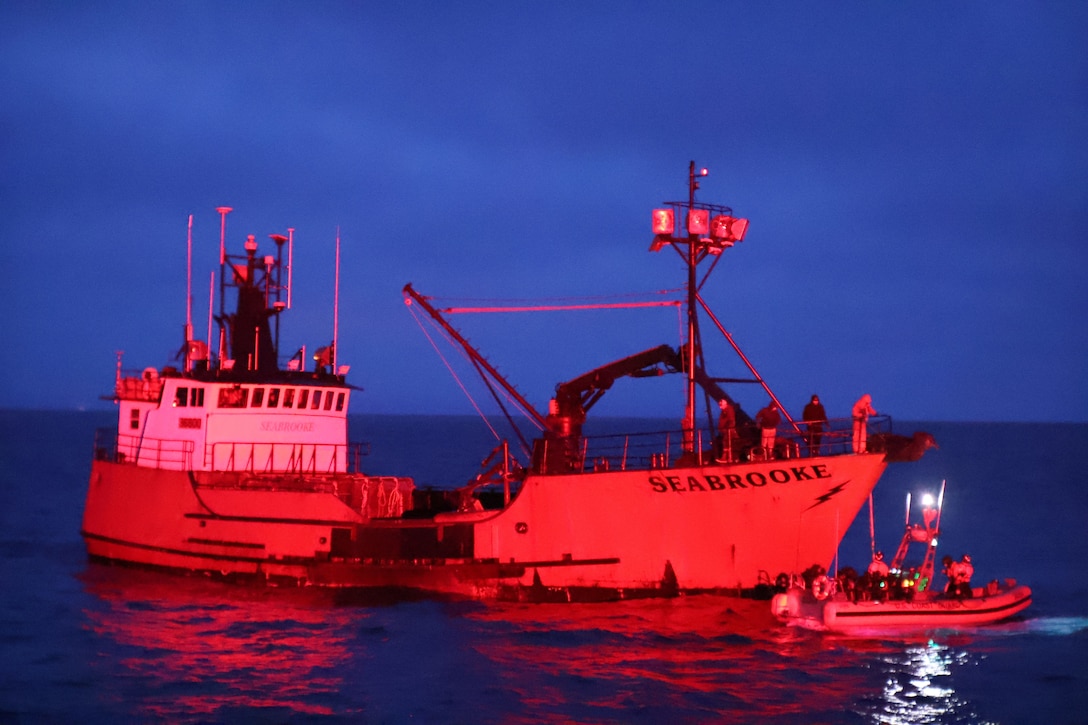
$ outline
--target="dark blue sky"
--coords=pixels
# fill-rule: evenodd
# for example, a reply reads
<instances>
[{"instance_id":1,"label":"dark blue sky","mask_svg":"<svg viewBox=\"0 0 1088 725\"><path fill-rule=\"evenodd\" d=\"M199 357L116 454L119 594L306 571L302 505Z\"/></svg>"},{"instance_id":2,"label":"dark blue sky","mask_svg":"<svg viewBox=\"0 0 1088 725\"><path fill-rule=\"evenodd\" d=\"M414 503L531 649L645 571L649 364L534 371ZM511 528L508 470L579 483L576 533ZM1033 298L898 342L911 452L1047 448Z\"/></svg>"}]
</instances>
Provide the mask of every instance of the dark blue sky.
<instances>
[{"instance_id":1,"label":"dark blue sky","mask_svg":"<svg viewBox=\"0 0 1088 725\"><path fill-rule=\"evenodd\" d=\"M7 360L0 407L92 408L111 387L117 349L127 369L171 363L184 324L186 220L193 213L196 328L206 329L208 273L217 260L220 205L229 205L228 242L237 251L244 237L296 229L295 308L283 323L284 353L330 340L335 229L343 239L340 358L364 392L355 412L472 412L401 301L404 283L435 296L519 298L607 295L680 286L684 272L673 254L648 254L650 210L664 200L684 197L688 160L711 169L699 199L729 205L752 222L747 239L724 258L703 293L781 398L798 411L818 391L832 415L844 415L860 393L871 393L877 410L902 419L1088 421L1088 202L1088 3L701 3L527 2L265 3L47 3L10 0L0 5L0 233L0 278L7 307L0 323ZM617 357L678 339L675 311L458 319L456 323L541 408L556 383ZM603 414L680 415L679 380L622 382L596 409ZM739 396L753 412L763 401L754 389ZM736 364L722 359L711 372L737 374Z\"/></svg>"}]
</instances>

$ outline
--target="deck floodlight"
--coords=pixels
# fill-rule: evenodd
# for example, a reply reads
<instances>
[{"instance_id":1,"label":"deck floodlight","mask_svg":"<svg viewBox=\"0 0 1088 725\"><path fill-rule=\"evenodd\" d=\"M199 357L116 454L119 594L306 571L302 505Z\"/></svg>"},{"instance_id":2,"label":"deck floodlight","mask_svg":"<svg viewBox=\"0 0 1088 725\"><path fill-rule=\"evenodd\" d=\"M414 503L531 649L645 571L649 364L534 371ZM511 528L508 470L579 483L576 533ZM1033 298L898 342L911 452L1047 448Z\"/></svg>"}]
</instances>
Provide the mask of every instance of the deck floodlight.
<instances>
[{"instance_id":1,"label":"deck floodlight","mask_svg":"<svg viewBox=\"0 0 1088 725\"><path fill-rule=\"evenodd\" d=\"M745 235L748 227L749 221L748 219L738 218L733 218L731 224L731 235L734 241L738 242L743 241Z\"/></svg>"},{"instance_id":2,"label":"deck floodlight","mask_svg":"<svg viewBox=\"0 0 1088 725\"><path fill-rule=\"evenodd\" d=\"M662 235L669 236L673 234L675 225L674 212L672 209L654 209L652 215L652 230L655 235Z\"/></svg>"},{"instance_id":3,"label":"deck floodlight","mask_svg":"<svg viewBox=\"0 0 1088 725\"><path fill-rule=\"evenodd\" d=\"M740 219L727 215L717 215L711 221L710 235L717 240L729 242L737 242L742 240L746 232L748 224L748 219Z\"/></svg>"},{"instance_id":4,"label":"deck floodlight","mask_svg":"<svg viewBox=\"0 0 1088 725\"><path fill-rule=\"evenodd\" d=\"M649 251L654 252L660 251L662 247L669 243L671 238L667 235L663 234L659 234L654 237Z\"/></svg>"},{"instance_id":5,"label":"deck floodlight","mask_svg":"<svg viewBox=\"0 0 1088 725\"><path fill-rule=\"evenodd\" d=\"M688 214L687 225L689 235L697 235L704 236L709 233L709 210L703 209L691 209Z\"/></svg>"},{"instance_id":6,"label":"deck floodlight","mask_svg":"<svg viewBox=\"0 0 1088 725\"><path fill-rule=\"evenodd\" d=\"M730 236L730 224L732 217L725 215L716 215L711 220L710 236L718 240L727 240Z\"/></svg>"}]
</instances>

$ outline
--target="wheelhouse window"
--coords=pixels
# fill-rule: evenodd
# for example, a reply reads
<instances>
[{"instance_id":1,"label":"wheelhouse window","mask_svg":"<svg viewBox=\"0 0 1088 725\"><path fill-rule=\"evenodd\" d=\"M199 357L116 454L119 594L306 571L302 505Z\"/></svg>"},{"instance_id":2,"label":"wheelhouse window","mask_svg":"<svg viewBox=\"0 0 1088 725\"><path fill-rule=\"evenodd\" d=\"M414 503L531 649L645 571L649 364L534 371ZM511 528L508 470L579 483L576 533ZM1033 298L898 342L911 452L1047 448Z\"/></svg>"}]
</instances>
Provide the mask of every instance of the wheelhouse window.
<instances>
[{"instance_id":1,"label":"wheelhouse window","mask_svg":"<svg viewBox=\"0 0 1088 725\"><path fill-rule=\"evenodd\" d=\"M328 391L325 396L324 410L327 411L331 410L333 402L333 395L332 391Z\"/></svg>"},{"instance_id":2,"label":"wheelhouse window","mask_svg":"<svg viewBox=\"0 0 1088 725\"><path fill-rule=\"evenodd\" d=\"M338 394L336 402L336 410L341 412L344 408L345 398L345 394L346 393L342 392Z\"/></svg>"},{"instance_id":3,"label":"wheelhouse window","mask_svg":"<svg viewBox=\"0 0 1088 725\"><path fill-rule=\"evenodd\" d=\"M295 394L295 389L289 388L285 389L283 399L283 407L287 408L291 408L294 404Z\"/></svg>"},{"instance_id":4,"label":"wheelhouse window","mask_svg":"<svg viewBox=\"0 0 1088 725\"><path fill-rule=\"evenodd\" d=\"M235 386L219 388L218 407L223 408L242 408L246 407L248 395L248 389L243 388L239 385L233 385Z\"/></svg>"},{"instance_id":5,"label":"wheelhouse window","mask_svg":"<svg viewBox=\"0 0 1088 725\"><path fill-rule=\"evenodd\" d=\"M204 387L197 387L190 390L190 407L204 407Z\"/></svg>"},{"instance_id":6,"label":"wheelhouse window","mask_svg":"<svg viewBox=\"0 0 1088 725\"><path fill-rule=\"evenodd\" d=\"M280 395L280 388L272 388L269 390L267 406L269 408L274 408L278 407L279 403Z\"/></svg>"},{"instance_id":7,"label":"wheelhouse window","mask_svg":"<svg viewBox=\"0 0 1088 725\"><path fill-rule=\"evenodd\" d=\"M297 407L299 409L303 409L306 407L309 393L309 389L301 389L299 396L299 401Z\"/></svg>"},{"instance_id":8,"label":"wheelhouse window","mask_svg":"<svg viewBox=\"0 0 1088 725\"><path fill-rule=\"evenodd\" d=\"M175 394L174 407L186 407L188 403L189 393L189 389L186 387L178 387Z\"/></svg>"},{"instance_id":9,"label":"wheelhouse window","mask_svg":"<svg viewBox=\"0 0 1088 725\"><path fill-rule=\"evenodd\" d=\"M322 393L323 392L319 390L314 390L313 395L311 409L315 410L319 409Z\"/></svg>"},{"instance_id":10,"label":"wheelhouse window","mask_svg":"<svg viewBox=\"0 0 1088 725\"><path fill-rule=\"evenodd\" d=\"M249 407L261 407L264 397L264 388L257 387L253 390L253 394L251 403Z\"/></svg>"},{"instance_id":11,"label":"wheelhouse window","mask_svg":"<svg viewBox=\"0 0 1088 725\"><path fill-rule=\"evenodd\" d=\"M139 409L131 409L130 418L130 428L135 430L140 428L140 413Z\"/></svg>"}]
</instances>

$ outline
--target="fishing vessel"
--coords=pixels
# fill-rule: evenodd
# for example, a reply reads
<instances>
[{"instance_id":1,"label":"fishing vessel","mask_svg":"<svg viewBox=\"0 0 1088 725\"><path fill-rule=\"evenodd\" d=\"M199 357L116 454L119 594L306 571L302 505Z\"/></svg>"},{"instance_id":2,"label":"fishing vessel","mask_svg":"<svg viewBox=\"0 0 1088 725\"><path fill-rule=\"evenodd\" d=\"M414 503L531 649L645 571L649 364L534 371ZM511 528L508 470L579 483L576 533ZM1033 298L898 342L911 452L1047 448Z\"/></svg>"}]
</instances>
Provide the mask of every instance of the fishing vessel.
<instances>
[{"instance_id":1,"label":"fishing vessel","mask_svg":"<svg viewBox=\"0 0 1088 725\"><path fill-rule=\"evenodd\" d=\"M944 491L944 483L936 500L927 495L922 498L922 523L910 523L911 498L908 493L906 528L890 567L881 566L882 554L874 554L874 565L860 577L849 567L830 578L820 569L778 583L781 590L772 597L771 612L784 624L845 633L961 628L997 623L1013 617L1028 608L1032 601L1031 588L1012 579L994 580L982 587L970 585L970 574L963 574L963 564L945 556L945 575L949 581L943 591L934 586L935 563ZM921 559L911 553L921 548Z\"/></svg>"},{"instance_id":2,"label":"fishing vessel","mask_svg":"<svg viewBox=\"0 0 1088 725\"><path fill-rule=\"evenodd\" d=\"M280 359L280 319L291 307L290 262L293 255L293 228L270 236L275 253L260 255L254 234L246 237L242 255L226 252L226 216L232 209L220 206L218 350L213 352L212 316L209 309L208 341L195 339L192 318L192 217L189 226L189 285L184 336L177 364L126 371L119 353L111 398L118 408L117 427L98 431L81 529L90 558L184 571L288 581L318 581L356 524L400 516L411 502L412 482L407 478L366 476L357 471L362 448L347 440L347 413L355 388L345 381L350 367L338 363L334 342L317 349L310 362L304 345L285 362ZM214 272L209 287L209 308L213 307L216 285Z\"/></svg>"},{"instance_id":3,"label":"fishing vessel","mask_svg":"<svg viewBox=\"0 0 1088 725\"><path fill-rule=\"evenodd\" d=\"M709 591L769 594L773 575L816 561L828 561L889 462L919 458L934 441L926 434L896 436L886 415L855 422L828 420L819 431L792 418L700 295L698 268L744 240L749 223L724 206L695 201L703 171L690 165L687 198L654 210L651 252L676 251L687 267L686 287L680 300L686 332L677 347L662 344L599 367L558 385L545 413L539 411L449 324L444 310L409 285L403 290L409 308L442 328L466 353L490 386L526 414L534 434L517 428L486 457L478 475L445 491L419 490L408 477L370 475L360 471L358 451L347 439L347 413L354 394L332 344L322 347L311 370L303 348L282 366L279 351L280 319L290 307L289 235L272 235L277 253L260 257L254 236L246 239L244 256L225 253L225 213L221 208L219 345L216 355L186 327L184 365L125 373L119 361L112 397L118 407L118 425L97 440L81 531L92 558L236 578L336 587L396 587L482 598L596 600ZM617 379L677 374L684 380L678 429L603 436L587 435L586 415ZM785 417L769 446L726 386L757 385ZM752 376L738 379L713 376L705 363L700 322L704 316L728 342ZM719 436L718 411L726 401L737 425Z\"/></svg>"}]
</instances>

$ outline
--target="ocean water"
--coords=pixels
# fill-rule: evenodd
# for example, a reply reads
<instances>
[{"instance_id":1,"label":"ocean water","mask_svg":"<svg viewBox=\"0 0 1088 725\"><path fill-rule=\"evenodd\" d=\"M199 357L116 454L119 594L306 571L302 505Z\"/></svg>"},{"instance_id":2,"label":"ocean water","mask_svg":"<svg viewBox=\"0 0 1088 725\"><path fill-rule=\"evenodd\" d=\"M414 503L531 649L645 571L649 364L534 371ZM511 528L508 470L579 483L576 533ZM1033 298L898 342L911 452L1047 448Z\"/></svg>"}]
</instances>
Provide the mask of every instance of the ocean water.
<instances>
[{"instance_id":1,"label":"ocean water","mask_svg":"<svg viewBox=\"0 0 1088 725\"><path fill-rule=\"evenodd\" d=\"M918 463L890 466L873 499L878 547L893 551L903 527L905 497L948 484L939 553L972 553L978 582L1011 576L1033 587L1035 602L1019 619L993 627L892 637L848 637L777 625L765 603L710 595L608 604L502 604L417 598L390 600L360 594L244 586L88 563L79 530L95 428L112 424L109 413L0 411L0 723L78 722L671 723L1088 723L1088 486L1080 459L1088 449L1088 425L960 424L896 424L897 431L930 430L941 446ZM494 442L475 418L353 417L351 438L371 442L370 472L413 474L421 485L452 486L470 478ZM867 509L847 535L839 555L841 564L864 565L870 548Z\"/></svg>"}]
</instances>

